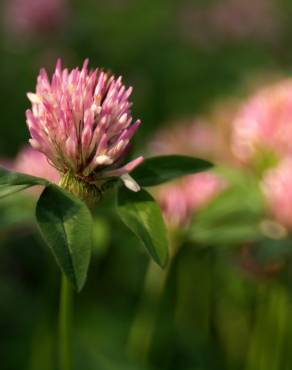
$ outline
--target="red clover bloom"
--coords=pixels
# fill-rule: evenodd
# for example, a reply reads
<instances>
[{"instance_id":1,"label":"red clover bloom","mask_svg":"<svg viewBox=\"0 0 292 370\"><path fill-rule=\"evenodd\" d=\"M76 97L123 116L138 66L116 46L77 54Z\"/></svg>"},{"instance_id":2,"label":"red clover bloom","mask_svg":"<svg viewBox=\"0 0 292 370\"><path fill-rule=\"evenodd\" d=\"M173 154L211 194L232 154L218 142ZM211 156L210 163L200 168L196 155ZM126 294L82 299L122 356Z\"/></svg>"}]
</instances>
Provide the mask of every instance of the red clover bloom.
<instances>
[{"instance_id":1,"label":"red clover bloom","mask_svg":"<svg viewBox=\"0 0 292 370\"><path fill-rule=\"evenodd\" d=\"M232 143L232 148L235 155L244 163L253 163L255 159L262 156L267 153L278 159L284 156L291 156L291 140L292 128L291 124L292 102L292 80L288 79L260 89L256 94L249 98L240 110L233 122Z\"/></svg>"},{"instance_id":2,"label":"red clover bloom","mask_svg":"<svg viewBox=\"0 0 292 370\"><path fill-rule=\"evenodd\" d=\"M32 109L27 110L26 115L28 128L31 136L30 143L33 148L45 154L49 162L62 174L61 185L80 196L86 198L85 193L95 192L95 195L100 194L100 186L110 178L120 177L127 187L134 191L139 191L139 186L128 174L143 161L143 157L139 157L123 166L123 161L130 148L130 141L140 124L140 119L132 123L131 104L128 99L132 92L132 87L126 88L122 83L122 77L116 78L99 69L88 71L88 60L85 61L81 70L76 68L71 71L62 68L60 59L58 60L55 71L50 82L45 70L41 69L37 81L36 92L27 94L32 104ZM80 184L87 188L80 191Z\"/></svg>"}]
</instances>

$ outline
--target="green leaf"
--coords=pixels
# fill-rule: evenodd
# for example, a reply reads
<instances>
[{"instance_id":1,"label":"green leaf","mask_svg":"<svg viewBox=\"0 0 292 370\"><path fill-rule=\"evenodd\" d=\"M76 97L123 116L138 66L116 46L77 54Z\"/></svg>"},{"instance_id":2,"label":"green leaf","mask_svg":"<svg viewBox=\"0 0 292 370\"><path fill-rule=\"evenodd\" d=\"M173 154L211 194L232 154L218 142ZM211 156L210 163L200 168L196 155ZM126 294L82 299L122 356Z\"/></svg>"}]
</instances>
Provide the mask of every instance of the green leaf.
<instances>
[{"instance_id":1,"label":"green leaf","mask_svg":"<svg viewBox=\"0 0 292 370\"><path fill-rule=\"evenodd\" d=\"M183 176L192 174L206 170L212 167L211 163L202 159L179 155L167 155L165 156L159 156L146 159L144 162L131 172L131 176L143 187L159 185L160 184L174 179Z\"/></svg>"},{"instance_id":2,"label":"green leaf","mask_svg":"<svg viewBox=\"0 0 292 370\"><path fill-rule=\"evenodd\" d=\"M251 221L247 221L242 223L238 222L234 222L233 224L211 225L207 225L200 223L195 223L191 230L190 239L197 243L204 245L225 245L232 246L240 244L244 242L255 241L261 237L259 229L257 223Z\"/></svg>"},{"instance_id":3,"label":"green leaf","mask_svg":"<svg viewBox=\"0 0 292 370\"><path fill-rule=\"evenodd\" d=\"M36 185L41 185L45 186L51 183L45 179L24 174L16 172L10 171L0 166L0 198L10 195L14 193Z\"/></svg>"},{"instance_id":4,"label":"green leaf","mask_svg":"<svg viewBox=\"0 0 292 370\"><path fill-rule=\"evenodd\" d=\"M1 200L0 205L0 231L4 231L22 225L27 225L34 224L34 210L35 206L31 200L31 198L20 194L16 194L16 196L6 198Z\"/></svg>"},{"instance_id":5,"label":"green leaf","mask_svg":"<svg viewBox=\"0 0 292 370\"><path fill-rule=\"evenodd\" d=\"M166 230L160 209L158 205L149 193L142 189L137 193L130 191L124 187L120 187L118 191L117 207L118 213L125 224L142 242L156 263L163 267L166 265L168 257L168 244Z\"/></svg>"},{"instance_id":6,"label":"green leaf","mask_svg":"<svg viewBox=\"0 0 292 370\"><path fill-rule=\"evenodd\" d=\"M36 216L42 235L53 253L62 271L77 290L80 291L84 285L86 278L91 254L92 232L92 219L91 214L84 202L55 185L51 184L45 188L41 195L36 208Z\"/></svg>"},{"instance_id":7,"label":"green leaf","mask_svg":"<svg viewBox=\"0 0 292 370\"><path fill-rule=\"evenodd\" d=\"M229 174L225 171L225 178L229 179L229 184L228 188L216 197L204 208L195 215L189 229L189 237L194 241L204 244L223 244L234 245L242 242L253 241L257 240L262 237L259 227L260 222L262 219L264 211L264 203L257 179L244 173L235 170ZM222 168L218 172L222 174Z\"/></svg>"}]
</instances>

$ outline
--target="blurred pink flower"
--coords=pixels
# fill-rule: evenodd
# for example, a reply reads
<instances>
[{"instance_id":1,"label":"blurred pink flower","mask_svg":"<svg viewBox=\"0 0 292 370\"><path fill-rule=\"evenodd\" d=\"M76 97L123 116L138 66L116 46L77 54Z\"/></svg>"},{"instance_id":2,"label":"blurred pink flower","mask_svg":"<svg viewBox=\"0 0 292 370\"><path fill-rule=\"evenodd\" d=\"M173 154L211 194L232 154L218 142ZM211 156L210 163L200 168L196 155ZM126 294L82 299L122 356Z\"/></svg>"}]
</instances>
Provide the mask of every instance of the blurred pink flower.
<instances>
[{"instance_id":1,"label":"blurred pink flower","mask_svg":"<svg viewBox=\"0 0 292 370\"><path fill-rule=\"evenodd\" d=\"M245 103L236 116L233 123L232 131L232 149L235 156L246 163L252 161L255 157L263 152L269 152L273 154L277 157L280 157L292 154L291 138L292 136L292 80L289 79L268 87L261 89Z\"/></svg>"},{"instance_id":2,"label":"blurred pink flower","mask_svg":"<svg viewBox=\"0 0 292 370\"><path fill-rule=\"evenodd\" d=\"M14 171L14 163L12 159L7 157L3 157L1 158L0 159L0 166L4 168L9 170Z\"/></svg>"},{"instance_id":3,"label":"blurred pink flower","mask_svg":"<svg viewBox=\"0 0 292 370\"><path fill-rule=\"evenodd\" d=\"M98 69L87 71L88 60L85 61L81 70L76 68L71 71L67 69L62 69L60 60L58 60L55 71L50 82L45 69L41 70L37 80L36 93L27 93L32 105L32 109L26 111L27 123L31 136L30 143L33 148L45 154L52 165L58 169L62 174L70 173L87 183L98 183L110 177L120 177L131 190L138 191L139 187L128 174L143 161L143 157L139 157L125 165L121 165L129 149L131 139L140 124L140 119L132 124L131 104L128 100L133 88L126 88L122 83L121 76L117 79Z\"/></svg>"},{"instance_id":4,"label":"blurred pink flower","mask_svg":"<svg viewBox=\"0 0 292 370\"><path fill-rule=\"evenodd\" d=\"M60 175L56 169L50 165L45 155L40 152L35 150L29 146L25 146L19 152L14 160L12 159L1 160L0 165L9 170L22 173L29 175L43 178L48 180L51 182L58 184L60 179ZM31 196L39 196L43 188L42 186L34 186L26 190L26 194L28 194Z\"/></svg>"},{"instance_id":5,"label":"blurred pink flower","mask_svg":"<svg viewBox=\"0 0 292 370\"><path fill-rule=\"evenodd\" d=\"M39 152L28 146L22 149L18 154L15 160L13 167L14 171L34 176L44 178L54 183L58 183L60 179L60 176L58 172L54 167L50 165L46 157L43 153Z\"/></svg>"},{"instance_id":6,"label":"blurred pink flower","mask_svg":"<svg viewBox=\"0 0 292 370\"><path fill-rule=\"evenodd\" d=\"M225 182L216 175L210 172L202 172L197 174L189 176L177 181L159 187L154 194L158 201L162 209L167 224L172 227L179 227L186 226L195 212L198 211L205 206L217 195L225 188Z\"/></svg>"},{"instance_id":7,"label":"blurred pink flower","mask_svg":"<svg viewBox=\"0 0 292 370\"><path fill-rule=\"evenodd\" d=\"M6 0L5 4L4 17L5 17L4 21L6 24L9 31L22 36L32 35L37 36L41 33L47 33L55 30L64 24L68 10L67 7L67 0Z\"/></svg>"},{"instance_id":8,"label":"blurred pink flower","mask_svg":"<svg viewBox=\"0 0 292 370\"><path fill-rule=\"evenodd\" d=\"M266 198L267 204L271 213L277 221L287 228L292 228L292 162L292 158L288 158L283 160L277 167L269 170L264 177L262 183L262 188Z\"/></svg>"},{"instance_id":9,"label":"blurred pink flower","mask_svg":"<svg viewBox=\"0 0 292 370\"><path fill-rule=\"evenodd\" d=\"M181 179L159 187L153 191L154 196L158 201L161 207L166 221L169 226L174 228L186 226L194 213L208 204L225 186L225 182L218 176L211 172L203 172L188 176ZM151 154L158 155L179 154L208 159L213 158L220 152L221 142L215 126L211 125L201 118L190 122L184 121L179 121L175 126L164 128L158 131L149 144L149 149Z\"/></svg>"},{"instance_id":10,"label":"blurred pink flower","mask_svg":"<svg viewBox=\"0 0 292 370\"><path fill-rule=\"evenodd\" d=\"M161 155L175 154L188 155L195 155L204 158L209 158L213 156L213 154L219 150L219 142L216 127L209 124L202 119L198 119L189 122L187 121L178 121L170 127L168 125L157 132L152 139L149 145L149 150L152 154Z\"/></svg>"},{"instance_id":11,"label":"blurred pink flower","mask_svg":"<svg viewBox=\"0 0 292 370\"><path fill-rule=\"evenodd\" d=\"M182 8L180 13L180 28L184 37L201 46L210 47L219 42L236 42L251 38L270 42L275 40L281 31L281 27L283 22L277 8L272 0L222 0L206 3L186 2Z\"/></svg>"},{"instance_id":12,"label":"blurred pink flower","mask_svg":"<svg viewBox=\"0 0 292 370\"><path fill-rule=\"evenodd\" d=\"M279 27L280 22L279 15L276 8L271 0L226 0L215 3L212 14L213 22L215 29L222 32L222 35L236 40L251 37L257 37L261 39L266 39L273 38Z\"/></svg>"}]
</instances>

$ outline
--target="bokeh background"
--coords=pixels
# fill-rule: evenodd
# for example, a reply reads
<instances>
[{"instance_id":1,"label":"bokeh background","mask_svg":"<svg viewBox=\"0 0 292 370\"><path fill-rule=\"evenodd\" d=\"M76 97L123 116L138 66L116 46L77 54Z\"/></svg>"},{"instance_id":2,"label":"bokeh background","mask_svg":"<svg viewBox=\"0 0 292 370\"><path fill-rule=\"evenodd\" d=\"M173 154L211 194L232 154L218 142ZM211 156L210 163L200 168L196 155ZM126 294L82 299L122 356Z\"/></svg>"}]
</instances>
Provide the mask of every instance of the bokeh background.
<instances>
[{"instance_id":1,"label":"bokeh background","mask_svg":"<svg viewBox=\"0 0 292 370\"><path fill-rule=\"evenodd\" d=\"M94 220L94 251L86 287L75 299L73 342L74 370L100 370L288 370L292 369L291 274L289 269L291 244L289 232L279 224L266 219L264 206L253 176L248 170L222 169L233 189L201 210L189 225L170 226L169 236L173 257L170 266L163 272L152 264L140 244L121 223L113 212L110 199L105 199L97 209ZM220 136L227 141L230 135L229 119L238 105L259 87L292 76L292 2L287 0L94 0L3 0L0 4L1 25L0 48L0 99L1 103L0 154L2 163L11 163L28 140L24 111L30 106L25 93L34 90L38 70L44 66L52 73L57 57L61 57L65 65L71 68L81 64L87 56L92 67L100 66L122 76L127 84L133 86L133 115L143 121L135 138L135 153L151 153L151 143L159 134L168 143L180 128L199 119L216 126ZM56 370L56 356L59 273L52 256L43 243L35 226L33 213L36 199L33 193L0 199L0 370ZM213 152L212 143L202 139L196 141L195 153ZM233 161L226 148L221 153L225 164ZM213 160L220 165L221 156L213 153ZM185 135L186 145L196 137ZM170 146L167 152L177 152L175 146Z\"/></svg>"}]
</instances>

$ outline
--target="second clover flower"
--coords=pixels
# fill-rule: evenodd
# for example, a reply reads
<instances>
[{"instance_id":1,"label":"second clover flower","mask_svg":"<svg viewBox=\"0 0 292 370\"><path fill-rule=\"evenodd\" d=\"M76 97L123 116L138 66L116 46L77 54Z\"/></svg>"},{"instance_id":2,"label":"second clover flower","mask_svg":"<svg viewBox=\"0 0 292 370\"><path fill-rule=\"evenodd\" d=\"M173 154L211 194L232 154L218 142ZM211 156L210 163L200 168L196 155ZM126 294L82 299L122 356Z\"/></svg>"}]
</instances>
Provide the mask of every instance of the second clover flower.
<instances>
[{"instance_id":1,"label":"second clover flower","mask_svg":"<svg viewBox=\"0 0 292 370\"><path fill-rule=\"evenodd\" d=\"M36 92L27 94L32 104L32 109L27 110L26 115L28 128L31 136L30 143L33 148L45 154L51 165L58 169L62 176L69 176L86 184L93 184L98 187L112 177L120 177L127 187L134 191L139 191L139 186L128 174L143 161L143 157L139 157L123 166L123 162L130 148L130 141L140 124L140 120L132 122L130 95L132 91L131 87L127 88L123 85L121 77L117 79L100 70L88 71L88 60L85 61L81 70L76 68L69 72L67 68L62 69L60 60L58 60L55 71L50 82L45 70L41 69L37 81Z\"/></svg>"}]
</instances>

